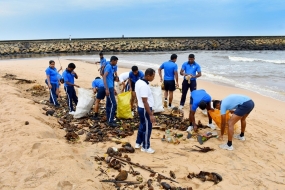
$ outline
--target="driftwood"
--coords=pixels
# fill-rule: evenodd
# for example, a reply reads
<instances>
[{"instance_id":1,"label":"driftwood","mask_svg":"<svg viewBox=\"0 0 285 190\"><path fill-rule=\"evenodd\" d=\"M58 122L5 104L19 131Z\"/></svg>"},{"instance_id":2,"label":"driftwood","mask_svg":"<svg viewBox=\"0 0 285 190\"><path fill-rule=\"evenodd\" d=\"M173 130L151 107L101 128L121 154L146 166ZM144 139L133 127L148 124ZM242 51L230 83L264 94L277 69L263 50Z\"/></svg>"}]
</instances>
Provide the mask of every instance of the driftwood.
<instances>
[{"instance_id":1,"label":"driftwood","mask_svg":"<svg viewBox=\"0 0 285 190\"><path fill-rule=\"evenodd\" d=\"M156 172L150 168L145 166L142 166L138 164L134 163L130 161L128 161L119 157L115 156L112 156L115 158L122 161L138 167L139 167L152 173L157 173L160 178L162 179L166 179L176 183L179 183L171 178L165 176L157 172Z\"/></svg>"},{"instance_id":2,"label":"driftwood","mask_svg":"<svg viewBox=\"0 0 285 190\"><path fill-rule=\"evenodd\" d=\"M196 145L193 145L198 148L199 148L199 150L195 149L192 149L192 151L196 151L204 153L211 151L214 151L215 149L208 147L200 147Z\"/></svg>"},{"instance_id":3,"label":"driftwood","mask_svg":"<svg viewBox=\"0 0 285 190\"><path fill-rule=\"evenodd\" d=\"M104 182L117 183L127 183L128 185L139 184L142 182L132 181L118 181L113 179L109 179L107 180L100 180L100 182Z\"/></svg>"}]
</instances>

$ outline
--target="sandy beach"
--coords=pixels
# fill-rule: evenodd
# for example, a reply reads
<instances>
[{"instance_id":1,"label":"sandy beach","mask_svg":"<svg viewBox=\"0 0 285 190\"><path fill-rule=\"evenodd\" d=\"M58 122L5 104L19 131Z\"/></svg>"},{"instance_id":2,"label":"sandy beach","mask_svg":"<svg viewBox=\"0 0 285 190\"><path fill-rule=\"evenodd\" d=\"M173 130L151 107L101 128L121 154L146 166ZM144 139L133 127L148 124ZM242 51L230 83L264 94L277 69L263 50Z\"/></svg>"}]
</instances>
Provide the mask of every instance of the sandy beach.
<instances>
[{"instance_id":1,"label":"sandy beach","mask_svg":"<svg viewBox=\"0 0 285 190\"><path fill-rule=\"evenodd\" d=\"M44 85L45 73L49 59L36 59L6 60L0 62L1 67L0 74L0 84L1 88L0 95L0 133L1 137L0 144L0 189L56 189L60 190L91 189L115 189L111 183L102 183L98 181L108 178L104 176L97 177L99 173L98 164L94 159L95 155L103 156L108 147L121 147L113 142L92 144L84 141L84 137L80 135L80 142L74 144L68 143L64 137L65 131L61 129L55 117L45 115L42 109L43 105L34 103L33 98L27 90L35 84L16 84L16 81L2 78L6 73L13 74L22 79L36 80L37 84ZM156 171L168 176L171 169L176 175L176 179L181 187L190 187L197 189L285 189L285 168L284 163L285 145L284 132L285 126L284 111L285 103L250 91L209 82L198 79L197 84L197 89L204 89L215 99L222 99L230 94L243 94L252 98L256 106L247 119L246 141L242 142L235 139L233 141L234 151L221 150L218 146L223 143L214 138L207 141L204 145L217 150L207 153L189 152L193 145L199 145L198 141L192 140L182 141L179 145L169 144L160 140L164 132L154 129L151 136L160 138L151 139L151 147L156 150L155 154L149 154L138 151L129 155L133 162L152 167ZM91 83L98 74L97 70L99 66L79 61L73 61L76 66L75 70L80 78L74 82L83 88L91 88ZM216 185L210 181L203 182L198 179L189 179L185 177L191 172L197 173L201 171L215 172L223 176L223 181ZM207 118L200 110L196 114L196 120L201 120L203 124L207 124ZM188 118L190 96L188 92L184 114L185 118ZM174 106L178 106L181 94L178 89L174 95ZM142 175L146 182L149 178L149 172L136 168ZM135 145L136 133L132 136L125 139ZM72 61L61 59L63 69ZM118 63L119 68L118 73L123 73L131 69L120 68L120 59ZM152 84L160 84L158 72ZM118 172L110 168L109 172L110 176ZM60 66L59 61L55 59L57 70ZM159 189L157 182L153 182L155 189ZM44 99L48 100L48 90ZM128 180L135 180L135 177L129 177ZM25 125L25 121L29 121L29 125ZM227 142L227 135L223 140ZM179 82L181 88L182 78ZM200 132L210 131L205 129ZM240 127L236 132L240 133ZM169 184L175 184L165 180ZM62 95L64 91L61 86ZM186 132L181 132L186 136Z\"/></svg>"}]
</instances>

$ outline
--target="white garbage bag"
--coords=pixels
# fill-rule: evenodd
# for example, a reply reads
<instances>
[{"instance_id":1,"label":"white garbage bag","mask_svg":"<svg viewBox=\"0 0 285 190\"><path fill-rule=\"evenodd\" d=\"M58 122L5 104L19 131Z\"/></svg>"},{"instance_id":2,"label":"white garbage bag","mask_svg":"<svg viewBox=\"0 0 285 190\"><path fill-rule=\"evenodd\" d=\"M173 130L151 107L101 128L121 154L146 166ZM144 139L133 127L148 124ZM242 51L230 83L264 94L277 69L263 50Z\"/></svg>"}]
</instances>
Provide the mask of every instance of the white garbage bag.
<instances>
[{"instance_id":1,"label":"white garbage bag","mask_svg":"<svg viewBox=\"0 0 285 190\"><path fill-rule=\"evenodd\" d=\"M90 111L94 103L94 95L93 91L89 89L79 88L78 89L78 102L76 108L75 115L74 113L74 118L80 118L86 116Z\"/></svg>"},{"instance_id":2,"label":"white garbage bag","mask_svg":"<svg viewBox=\"0 0 285 190\"><path fill-rule=\"evenodd\" d=\"M154 100L154 106L152 108L155 113L158 112L163 112L164 110L162 100L162 93L161 86L150 86L151 90Z\"/></svg>"}]
</instances>

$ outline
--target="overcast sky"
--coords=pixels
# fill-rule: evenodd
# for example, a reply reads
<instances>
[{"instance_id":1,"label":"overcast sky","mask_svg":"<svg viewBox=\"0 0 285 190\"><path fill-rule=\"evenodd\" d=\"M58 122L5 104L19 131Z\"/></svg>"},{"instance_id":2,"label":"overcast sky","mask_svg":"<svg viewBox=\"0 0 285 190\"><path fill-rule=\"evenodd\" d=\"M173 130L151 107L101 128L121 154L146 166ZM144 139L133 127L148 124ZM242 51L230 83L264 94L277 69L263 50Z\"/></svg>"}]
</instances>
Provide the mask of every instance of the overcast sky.
<instances>
[{"instance_id":1,"label":"overcast sky","mask_svg":"<svg viewBox=\"0 0 285 190\"><path fill-rule=\"evenodd\" d=\"M285 0L0 0L0 40L44 39L56 39L69 38L69 34L73 38L121 37L123 35L126 37L147 37L170 36L256 36L267 35L265 36L285 35Z\"/></svg>"}]
</instances>

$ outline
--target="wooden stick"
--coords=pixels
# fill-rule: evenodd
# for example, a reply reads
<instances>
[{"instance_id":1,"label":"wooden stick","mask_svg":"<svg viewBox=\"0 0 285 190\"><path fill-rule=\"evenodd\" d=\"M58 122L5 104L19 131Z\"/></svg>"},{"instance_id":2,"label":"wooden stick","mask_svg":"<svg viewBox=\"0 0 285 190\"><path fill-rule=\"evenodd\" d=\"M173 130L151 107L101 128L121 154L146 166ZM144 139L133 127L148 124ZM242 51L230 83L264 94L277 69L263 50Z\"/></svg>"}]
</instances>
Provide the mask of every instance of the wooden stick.
<instances>
[{"instance_id":1,"label":"wooden stick","mask_svg":"<svg viewBox=\"0 0 285 190\"><path fill-rule=\"evenodd\" d=\"M161 176L164 178L162 179L166 179L176 183L179 183L171 178L165 176L159 173L154 171L155 170L150 169L147 167L142 166L138 164L134 163L130 161L128 161L116 156L112 156L115 158L124 162L127 162L125 163L131 164L135 166L139 167L152 173L156 173Z\"/></svg>"}]
</instances>

